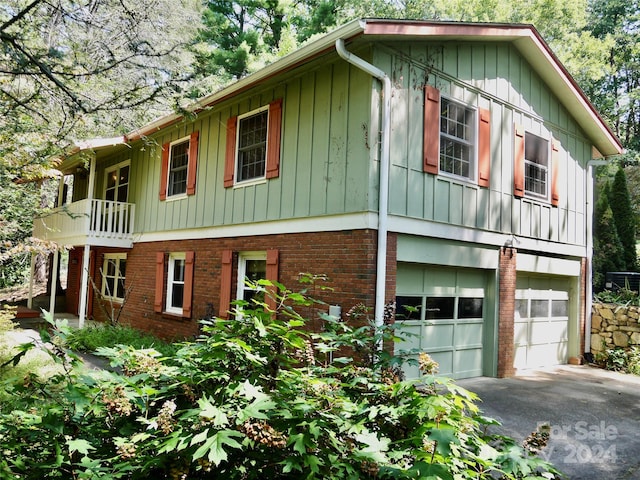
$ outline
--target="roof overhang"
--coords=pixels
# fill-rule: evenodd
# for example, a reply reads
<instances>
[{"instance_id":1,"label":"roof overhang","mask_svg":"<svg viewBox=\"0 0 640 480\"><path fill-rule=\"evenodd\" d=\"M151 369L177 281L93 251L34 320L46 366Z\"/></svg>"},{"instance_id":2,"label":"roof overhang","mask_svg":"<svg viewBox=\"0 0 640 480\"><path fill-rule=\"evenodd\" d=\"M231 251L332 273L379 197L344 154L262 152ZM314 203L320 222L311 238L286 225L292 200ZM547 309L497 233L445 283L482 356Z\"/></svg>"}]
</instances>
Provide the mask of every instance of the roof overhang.
<instances>
[{"instance_id":1,"label":"roof overhang","mask_svg":"<svg viewBox=\"0 0 640 480\"><path fill-rule=\"evenodd\" d=\"M335 49L335 40L342 39L348 41L358 38L364 40L390 40L413 39L444 41L486 41L511 43L528 61L578 123L588 137L599 154L606 157L621 154L623 148L618 138L607 125L572 77L556 57L537 31L532 25L416 21L372 19L365 19L350 22L308 43L297 50L260 70L239 80L215 93L205 97L189 106L185 111L196 114L266 81L295 68ZM77 148L98 150L137 140L183 120L183 114L170 114L133 131L121 138L91 141L86 145Z\"/></svg>"}]
</instances>

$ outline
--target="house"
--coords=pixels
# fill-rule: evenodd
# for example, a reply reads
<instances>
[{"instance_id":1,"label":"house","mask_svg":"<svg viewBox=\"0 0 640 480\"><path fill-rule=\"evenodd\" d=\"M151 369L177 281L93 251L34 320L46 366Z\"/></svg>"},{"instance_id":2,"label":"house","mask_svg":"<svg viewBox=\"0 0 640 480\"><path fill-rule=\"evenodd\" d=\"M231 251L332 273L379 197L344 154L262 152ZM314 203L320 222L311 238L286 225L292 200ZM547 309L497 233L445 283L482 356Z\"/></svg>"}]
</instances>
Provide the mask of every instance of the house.
<instances>
[{"instance_id":1,"label":"house","mask_svg":"<svg viewBox=\"0 0 640 480\"><path fill-rule=\"evenodd\" d=\"M510 376L518 369L565 363L585 353L585 331L589 332L592 189L592 166L622 152L621 144L532 26L362 19L345 25L259 71L192 105L191 115L170 114L123 137L90 141L75 148L58 168L73 179L73 202L36 221L34 236L74 246L69 255L67 305L82 317L105 318L97 301L128 299L120 320L170 338L196 334L199 319L212 314L225 317L232 299L251 297L243 278L269 278L294 287L301 271L327 275L336 291L330 300L344 312L359 301L375 308L375 320L381 323L386 302L397 301L397 320L414 334L397 349L415 348L429 352L440 364L440 372L458 378L482 375ZM407 367L408 377L419 373Z\"/></svg>"}]
</instances>

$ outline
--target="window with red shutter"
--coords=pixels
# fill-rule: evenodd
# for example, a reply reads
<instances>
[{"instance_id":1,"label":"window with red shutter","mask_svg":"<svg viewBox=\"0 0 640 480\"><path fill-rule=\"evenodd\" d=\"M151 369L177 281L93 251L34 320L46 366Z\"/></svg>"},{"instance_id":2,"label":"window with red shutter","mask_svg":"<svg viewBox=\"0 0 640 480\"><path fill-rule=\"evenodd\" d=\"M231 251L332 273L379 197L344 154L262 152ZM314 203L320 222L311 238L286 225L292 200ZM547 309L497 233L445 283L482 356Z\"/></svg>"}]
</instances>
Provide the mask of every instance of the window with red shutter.
<instances>
[{"instance_id":1,"label":"window with red shutter","mask_svg":"<svg viewBox=\"0 0 640 480\"><path fill-rule=\"evenodd\" d=\"M227 122L227 140L225 158L224 187L231 187L236 184L264 179L277 178L280 174L281 139L282 131L282 99L278 99L264 107L236 117L229 118Z\"/></svg>"},{"instance_id":2,"label":"window with red shutter","mask_svg":"<svg viewBox=\"0 0 640 480\"><path fill-rule=\"evenodd\" d=\"M160 199L165 200L169 197L175 197L185 195L195 195L196 185L197 162L199 143L199 133L196 131L189 136L170 143L163 144L160 189Z\"/></svg>"}]
</instances>

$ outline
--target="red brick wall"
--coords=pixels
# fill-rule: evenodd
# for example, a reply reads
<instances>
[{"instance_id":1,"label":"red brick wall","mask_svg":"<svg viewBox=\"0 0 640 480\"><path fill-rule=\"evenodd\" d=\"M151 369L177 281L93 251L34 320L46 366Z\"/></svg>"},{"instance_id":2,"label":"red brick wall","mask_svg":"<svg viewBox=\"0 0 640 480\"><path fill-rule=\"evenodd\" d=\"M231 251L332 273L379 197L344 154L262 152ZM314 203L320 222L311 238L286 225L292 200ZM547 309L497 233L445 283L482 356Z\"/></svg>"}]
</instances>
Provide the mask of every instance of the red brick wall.
<instances>
[{"instance_id":1,"label":"red brick wall","mask_svg":"<svg viewBox=\"0 0 640 480\"><path fill-rule=\"evenodd\" d=\"M498 353L497 376L501 378L515 375L514 360L514 319L515 309L516 271L516 255L517 253L515 248L501 248L499 252L499 307L498 330Z\"/></svg>"},{"instance_id":2,"label":"red brick wall","mask_svg":"<svg viewBox=\"0 0 640 480\"><path fill-rule=\"evenodd\" d=\"M588 279L587 272L587 268L589 268L587 258L581 258L580 283L580 296L579 319L580 348L578 354L580 357L585 351L585 338L588 334L590 342L590 332L585 332L586 326L586 288Z\"/></svg>"},{"instance_id":3,"label":"red brick wall","mask_svg":"<svg viewBox=\"0 0 640 480\"><path fill-rule=\"evenodd\" d=\"M219 306L221 263L223 250L232 250L234 254L233 264L235 277L237 270L238 252L277 249L279 253L279 281L292 290L303 288L298 282L299 274L304 272L320 275L327 275L328 281L319 283L335 289L330 293L324 292L318 287L311 287L310 295L332 304L340 305L344 314L357 302L373 308L375 301L376 256L377 232L373 230L355 230L351 231L286 234L218 239L186 240L138 243L128 252L126 280L127 286L132 285L131 295L121 315L121 321L168 339L190 337L198 333L198 320L211 311L217 315ZM195 252L193 304L193 315L190 320L154 312L155 270L156 252L182 252L191 250ZM388 240L387 283L387 297L390 301L395 297L396 253L396 235L390 235ZM315 312L300 312L312 320L310 328L318 330L321 326L321 321L315 318ZM102 266L105 249L96 249L96 270ZM105 320L96 302L93 309L94 316L98 319ZM234 294L237 281L234 277Z\"/></svg>"}]
</instances>

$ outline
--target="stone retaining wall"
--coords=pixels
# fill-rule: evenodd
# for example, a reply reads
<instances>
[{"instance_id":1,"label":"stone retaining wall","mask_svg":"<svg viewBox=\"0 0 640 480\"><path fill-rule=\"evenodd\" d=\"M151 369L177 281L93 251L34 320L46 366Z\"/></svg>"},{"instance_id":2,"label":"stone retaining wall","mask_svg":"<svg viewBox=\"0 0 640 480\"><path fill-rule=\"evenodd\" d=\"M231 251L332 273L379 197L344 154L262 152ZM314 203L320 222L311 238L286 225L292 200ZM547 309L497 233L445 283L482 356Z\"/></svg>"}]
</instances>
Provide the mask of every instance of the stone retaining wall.
<instances>
[{"instance_id":1,"label":"stone retaining wall","mask_svg":"<svg viewBox=\"0 0 640 480\"><path fill-rule=\"evenodd\" d=\"M625 348L636 345L640 345L640 307L636 306L627 306L616 304L593 303L592 312L591 335L591 351L595 354L601 352L605 349L617 347Z\"/></svg>"}]
</instances>

